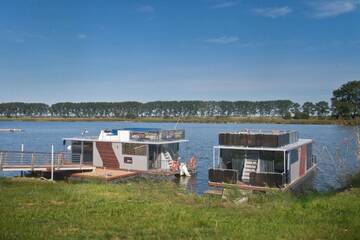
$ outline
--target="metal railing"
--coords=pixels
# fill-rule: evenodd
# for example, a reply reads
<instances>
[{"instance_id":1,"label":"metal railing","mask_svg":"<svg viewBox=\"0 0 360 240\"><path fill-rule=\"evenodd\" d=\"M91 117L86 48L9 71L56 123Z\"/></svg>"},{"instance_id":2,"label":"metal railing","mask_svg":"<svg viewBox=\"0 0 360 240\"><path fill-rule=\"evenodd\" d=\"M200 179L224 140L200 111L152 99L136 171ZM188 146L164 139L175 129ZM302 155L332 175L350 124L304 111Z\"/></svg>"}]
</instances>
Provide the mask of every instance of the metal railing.
<instances>
[{"instance_id":1,"label":"metal railing","mask_svg":"<svg viewBox=\"0 0 360 240\"><path fill-rule=\"evenodd\" d=\"M13 169L20 168L18 169L24 168L28 168L33 170L37 168L47 168L52 167L55 169L68 166L77 165L84 165L81 161L81 154L76 154L68 152L54 152L53 154L48 152L41 152L19 151L0 151L0 171L7 168L11 168Z\"/></svg>"}]
</instances>

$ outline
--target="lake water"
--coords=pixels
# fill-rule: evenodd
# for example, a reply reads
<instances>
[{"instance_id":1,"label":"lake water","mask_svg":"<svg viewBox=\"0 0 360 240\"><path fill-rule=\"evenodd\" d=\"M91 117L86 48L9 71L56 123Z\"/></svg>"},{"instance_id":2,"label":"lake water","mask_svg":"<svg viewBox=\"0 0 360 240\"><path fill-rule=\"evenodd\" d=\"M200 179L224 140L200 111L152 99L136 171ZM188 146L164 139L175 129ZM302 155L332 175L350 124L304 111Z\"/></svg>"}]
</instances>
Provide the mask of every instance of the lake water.
<instances>
[{"instance_id":1,"label":"lake water","mask_svg":"<svg viewBox=\"0 0 360 240\"><path fill-rule=\"evenodd\" d=\"M356 152L357 152L354 129L350 127L331 125L295 125L261 124L195 124L191 123L181 124L177 127L185 129L187 138L190 142L181 144L181 155L183 160L189 160L192 155L196 155L198 159L198 171L196 176L184 183L191 191L201 193L207 189L207 184L208 178L207 173L208 169L212 164L212 147L217 144L219 132L228 131L235 131L243 129L256 129L271 130L275 129L284 130L298 130L301 138L313 138L315 142L314 150L317 155L318 165L318 171L316 176L312 182L316 190L323 191L341 187L346 176L353 174L359 170L360 166L360 160L357 159ZM21 144L24 144L26 151L45 151L49 152L53 143L56 151L67 151L62 144L62 138L69 137L79 136L81 132L87 129L90 135L98 135L101 129L123 128L126 127L149 127L174 128L175 123L145 123L123 122L30 122L0 121L0 128L21 128L25 132L14 133L0 132L0 150L20 150Z\"/></svg>"}]
</instances>

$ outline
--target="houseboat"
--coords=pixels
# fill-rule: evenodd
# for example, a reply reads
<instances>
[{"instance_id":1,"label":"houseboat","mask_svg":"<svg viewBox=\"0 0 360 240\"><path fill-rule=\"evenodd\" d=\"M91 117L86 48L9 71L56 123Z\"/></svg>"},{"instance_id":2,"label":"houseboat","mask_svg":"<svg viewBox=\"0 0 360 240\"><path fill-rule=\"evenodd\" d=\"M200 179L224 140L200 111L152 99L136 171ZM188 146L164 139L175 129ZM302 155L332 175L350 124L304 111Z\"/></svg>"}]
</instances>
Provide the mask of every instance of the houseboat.
<instances>
[{"instance_id":1,"label":"houseboat","mask_svg":"<svg viewBox=\"0 0 360 240\"><path fill-rule=\"evenodd\" d=\"M238 132L219 133L219 145L213 147L213 166L209 170L209 186L221 186L234 185L243 189L250 190L267 190L278 189L283 190L294 189L304 183L307 178L314 175L316 168L316 160L313 154L313 139L300 139L298 131L278 131L245 130Z\"/></svg>"},{"instance_id":2,"label":"houseboat","mask_svg":"<svg viewBox=\"0 0 360 240\"><path fill-rule=\"evenodd\" d=\"M79 162L83 164L91 165L97 168L118 169L154 173L164 173L175 174L180 173L189 176L191 172L195 173L196 165L196 158L194 157L186 163L181 163L179 153L180 147L180 143L187 142L185 138L185 131L181 129L175 129L167 130L156 128L126 128L122 129L101 130L100 135L95 137L87 136L64 138L63 143L73 155L73 162Z\"/></svg>"}]
</instances>

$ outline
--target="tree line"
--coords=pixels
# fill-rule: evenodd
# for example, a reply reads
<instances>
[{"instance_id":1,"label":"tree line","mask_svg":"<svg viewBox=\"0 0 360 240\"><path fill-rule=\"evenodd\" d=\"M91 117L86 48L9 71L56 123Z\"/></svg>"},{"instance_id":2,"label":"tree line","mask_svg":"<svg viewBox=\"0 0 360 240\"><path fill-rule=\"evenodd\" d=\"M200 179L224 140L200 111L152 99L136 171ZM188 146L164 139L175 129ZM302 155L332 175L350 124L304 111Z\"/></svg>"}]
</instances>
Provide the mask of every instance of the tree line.
<instances>
[{"instance_id":1,"label":"tree line","mask_svg":"<svg viewBox=\"0 0 360 240\"><path fill-rule=\"evenodd\" d=\"M0 103L0 116L15 117L25 116L34 117L121 117L129 118L144 117L159 117L216 116L258 116L292 118L303 119L311 117L326 117L331 115L337 118L352 118L359 117L360 111L360 81L351 81L341 86L340 88L333 91L333 96L330 107L328 102L324 101L314 102L306 102L301 105L295 102L288 100L260 101L156 101L144 103L131 101L125 102L82 102L78 103L68 102L62 102L49 105L42 103L28 103L20 102Z\"/></svg>"},{"instance_id":2,"label":"tree line","mask_svg":"<svg viewBox=\"0 0 360 240\"><path fill-rule=\"evenodd\" d=\"M24 116L31 116L40 117L44 116L61 117L125 117L129 118L140 117L165 117L210 116L276 116L287 117L292 116L302 118L310 116L327 116L330 109L327 102L320 102L316 103L306 102L302 106L289 100L277 100L275 101L157 101L144 103L136 102L83 102L79 103L65 102L56 103L52 105L40 103L26 103L20 102L4 103L0 103L0 115L9 117Z\"/></svg>"}]
</instances>

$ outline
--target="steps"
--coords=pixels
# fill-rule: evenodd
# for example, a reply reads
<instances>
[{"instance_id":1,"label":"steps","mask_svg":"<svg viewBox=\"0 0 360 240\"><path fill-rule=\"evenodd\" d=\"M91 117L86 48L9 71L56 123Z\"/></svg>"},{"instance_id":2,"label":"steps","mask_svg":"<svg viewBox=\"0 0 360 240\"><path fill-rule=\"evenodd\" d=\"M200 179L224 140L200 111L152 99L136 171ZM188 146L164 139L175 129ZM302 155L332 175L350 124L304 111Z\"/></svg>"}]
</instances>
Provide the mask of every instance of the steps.
<instances>
[{"instance_id":1,"label":"steps","mask_svg":"<svg viewBox=\"0 0 360 240\"><path fill-rule=\"evenodd\" d=\"M96 142L96 147L99 153L103 163L103 167L115 169L118 169L119 167L119 163L117 158L112 147L112 143L108 142Z\"/></svg>"},{"instance_id":2,"label":"steps","mask_svg":"<svg viewBox=\"0 0 360 240\"><path fill-rule=\"evenodd\" d=\"M171 161L172 159L172 158L169 152L165 152L165 154L164 155L166 160Z\"/></svg>"},{"instance_id":3,"label":"steps","mask_svg":"<svg viewBox=\"0 0 360 240\"><path fill-rule=\"evenodd\" d=\"M250 173L252 172L256 172L258 163L258 160L252 159L245 159L245 161L242 176L242 181L248 183L249 183L250 179Z\"/></svg>"}]
</instances>

